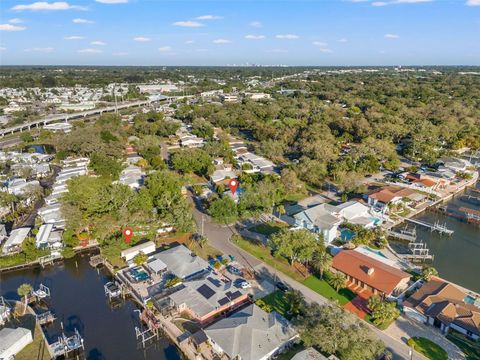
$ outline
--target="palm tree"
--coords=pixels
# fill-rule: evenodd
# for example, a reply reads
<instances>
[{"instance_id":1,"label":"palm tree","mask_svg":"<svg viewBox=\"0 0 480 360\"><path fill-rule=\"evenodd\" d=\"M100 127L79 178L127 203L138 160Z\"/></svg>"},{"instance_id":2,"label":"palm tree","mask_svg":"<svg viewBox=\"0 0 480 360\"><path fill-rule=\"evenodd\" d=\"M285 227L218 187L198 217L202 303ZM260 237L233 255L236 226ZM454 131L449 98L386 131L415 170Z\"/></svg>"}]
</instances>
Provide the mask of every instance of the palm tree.
<instances>
[{"instance_id":1,"label":"palm tree","mask_svg":"<svg viewBox=\"0 0 480 360\"><path fill-rule=\"evenodd\" d=\"M300 291L296 290L290 290L292 291L288 291L285 295L285 299L288 305L288 311L287 311L290 316L295 317L301 313L303 308L304 303L305 303L303 295Z\"/></svg>"},{"instance_id":2,"label":"palm tree","mask_svg":"<svg viewBox=\"0 0 480 360\"><path fill-rule=\"evenodd\" d=\"M344 287L346 282L346 278L344 274L339 272L334 272L336 273L333 273L329 281L330 285L335 288L335 289L337 292L342 288Z\"/></svg>"},{"instance_id":3,"label":"palm tree","mask_svg":"<svg viewBox=\"0 0 480 360\"><path fill-rule=\"evenodd\" d=\"M202 249L207 243L207 238L203 236L201 236L198 240L198 244Z\"/></svg>"},{"instance_id":4,"label":"palm tree","mask_svg":"<svg viewBox=\"0 0 480 360\"><path fill-rule=\"evenodd\" d=\"M312 263L311 263L314 268L314 269L318 271L320 275L320 279L322 279L325 271L328 271L331 267L333 259L331 255L324 251L320 252L316 252L313 257Z\"/></svg>"},{"instance_id":5,"label":"palm tree","mask_svg":"<svg viewBox=\"0 0 480 360\"><path fill-rule=\"evenodd\" d=\"M377 295L372 295L368 300L368 307L372 312L380 306L382 302L382 299Z\"/></svg>"},{"instance_id":6,"label":"palm tree","mask_svg":"<svg viewBox=\"0 0 480 360\"><path fill-rule=\"evenodd\" d=\"M133 259L133 262L138 266L142 265L148 260L148 256L144 253L140 251Z\"/></svg>"},{"instance_id":7,"label":"palm tree","mask_svg":"<svg viewBox=\"0 0 480 360\"><path fill-rule=\"evenodd\" d=\"M27 304L28 299L28 295L31 293L33 289L31 285L26 283L22 284L18 287L17 292L18 295L24 298L24 307L23 316L26 312L26 311L28 303Z\"/></svg>"},{"instance_id":8,"label":"palm tree","mask_svg":"<svg viewBox=\"0 0 480 360\"><path fill-rule=\"evenodd\" d=\"M435 268L430 266L431 267L427 267L423 268L422 273L422 278L427 281L431 281L429 280L434 276L438 276L438 272Z\"/></svg>"}]
</instances>

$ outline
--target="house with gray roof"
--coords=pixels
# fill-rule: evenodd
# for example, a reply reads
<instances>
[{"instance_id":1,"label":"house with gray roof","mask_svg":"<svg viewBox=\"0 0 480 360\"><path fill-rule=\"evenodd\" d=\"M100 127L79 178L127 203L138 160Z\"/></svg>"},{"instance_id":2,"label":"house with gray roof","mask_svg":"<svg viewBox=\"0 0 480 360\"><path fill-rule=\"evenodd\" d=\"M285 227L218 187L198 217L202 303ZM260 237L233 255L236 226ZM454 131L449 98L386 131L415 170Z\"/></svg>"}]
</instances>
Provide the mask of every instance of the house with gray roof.
<instances>
[{"instance_id":1,"label":"house with gray roof","mask_svg":"<svg viewBox=\"0 0 480 360\"><path fill-rule=\"evenodd\" d=\"M187 280L206 272L209 266L208 262L192 253L188 248L182 245L180 245L152 255L153 258L161 260L167 267L168 271L172 273L179 278L183 280Z\"/></svg>"},{"instance_id":2,"label":"house with gray roof","mask_svg":"<svg viewBox=\"0 0 480 360\"><path fill-rule=\"evenodd\" d=\"M267 313L256 305L252 304L227 317L218 321L204 329L205 332L213 348L219 353L225 355L230 359L255 360L268 360L282 352L298 339L298 335L291 324L284 318L275 312Z\"/></svg>"},{"instance_id":3,"label":"house with gray roof","mask_svg":"<svg viewBox=\"0 0 480 360\"><path fill-rule=\"evenodd\" d=\"M324 240L327 244L331 242L336 238L338 227L343 221L340 217L333 215L336 210L334 206L325 203L309 208L294 215L295 222L295 226L307 229L315 233L318 233L323 235Z\"/></svg>"},{"instance_id":4,"label":"house with gray roof","mask_svg":"<svg viewBox=\"0 0 480 360\"><path fill-rule=\"evenodd\" d=\"M178 291L170 295L170 297L179 312L186 311L197 321L203 325L207 324L220 315L238 307L248 301L249 297L247 291L243 289L235 287L231 280L210 273L209 275L198 280L183 282L184 287Z\"/></svg>"}]
</instances>

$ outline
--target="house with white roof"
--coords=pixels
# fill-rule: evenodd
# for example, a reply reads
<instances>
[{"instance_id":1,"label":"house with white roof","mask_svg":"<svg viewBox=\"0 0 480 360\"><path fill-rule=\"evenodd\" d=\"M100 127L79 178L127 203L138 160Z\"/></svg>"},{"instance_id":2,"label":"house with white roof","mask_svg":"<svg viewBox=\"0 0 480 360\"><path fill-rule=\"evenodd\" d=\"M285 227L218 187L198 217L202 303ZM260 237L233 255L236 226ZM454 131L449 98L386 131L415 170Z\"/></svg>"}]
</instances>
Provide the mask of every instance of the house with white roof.
<instances>
[{"instance_id":1,"label":"house with white roof","mask_svg":"<svg viewBox=\"0 0 480 360\"><path fill-rule=\"evenodd\" d=\"M28 329L20 327L15 329L11 328L4 328L0 330L0 359L10 360L15 358L15 356L29 344L33 342L32 332Z\"/></svg>"},{"instance_id":2,"label":"house with white roof","mask_svg":"<svg viewBox=\"0 0 480 360\"><path fill-rule=\"evenodd\" d=\"M12 230L9 237L4 244L1 252L5 255L12 254L21 251L21 247L24 241L30 233L31 229L30 227L24 227Z\"/></svg>"}]
</instances>

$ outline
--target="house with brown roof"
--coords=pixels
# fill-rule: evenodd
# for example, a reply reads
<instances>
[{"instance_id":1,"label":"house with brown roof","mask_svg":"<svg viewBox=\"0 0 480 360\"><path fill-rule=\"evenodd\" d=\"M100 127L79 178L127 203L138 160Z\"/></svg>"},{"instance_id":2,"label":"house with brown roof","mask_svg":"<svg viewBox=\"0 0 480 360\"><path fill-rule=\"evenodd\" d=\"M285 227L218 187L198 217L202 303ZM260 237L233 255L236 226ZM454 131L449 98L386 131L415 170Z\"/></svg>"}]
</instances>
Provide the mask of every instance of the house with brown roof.
<instances>
[{"instance_id":1,"label":"house with brown roof","mask_svg":"<svg viewBox=\"0 0 480 360\"><path fill-rule=\"evenodd\" d=\"M454 285L438 278L433 278L426 283L403 303L404 311L405 315L416 320L435 327L439 328L443 333L447 333L449 329L455 330L475 340L480 339L480 308L465 301L469 297L465 293Z\"/></svg>"},{"instance_id":2,"label":"house with brown roof","mask_svg":"<svg viewBox=\"0 0 480 360\"><path fill-rule=\"evenodd\" d=\"M352 250L343 250L333 258L332 268L342 273L346 276L349 288L365 297L375 294L384 297L394 297L398 295L406 289L410 280L410 274L404 272L392 266L356 251Z\"/></svg>"},{"instance_id":3,"label":"house with brown roof","mask_svg":"<svg viewBox=\"0 0 480 360\"><path fill-rule=\"evenodd\" d=\"M388 205L392 204L396 204L400 202L404 199L416 193L414 190L397 186L387 186L382 188L371 191L368 195L368 204L373 207L385 213L388 208Z\"/></svg>"}]
</instances>

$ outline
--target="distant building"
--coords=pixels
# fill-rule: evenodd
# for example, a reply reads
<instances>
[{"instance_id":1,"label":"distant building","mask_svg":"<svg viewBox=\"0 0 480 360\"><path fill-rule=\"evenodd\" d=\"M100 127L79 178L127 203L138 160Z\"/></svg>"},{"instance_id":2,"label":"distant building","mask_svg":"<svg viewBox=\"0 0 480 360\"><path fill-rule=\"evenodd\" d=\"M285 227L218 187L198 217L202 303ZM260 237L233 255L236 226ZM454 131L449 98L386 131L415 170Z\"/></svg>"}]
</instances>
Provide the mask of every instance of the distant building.
<instances>
[{"instance_id":1,"label":"distant building","mask_svg":"<svg viewBox=\"0 0 480 360\"><path fill-rule=\"evenodd\" d=\"M121 257L126 260L124 261L130 262L137 255L141 253L148 255L153 253L156 251L156 247L154 242L150 241L143 243L129 248L125 250L121 251Z\"/></svg>"},{"instance_id":2,"label":"distant building","mask_svg":"<svg viewBox=\"0 0 480 360\"><path fill-rule=\"evenodd\" d=\"M332 267L334 270L342 273L346 276L349 287L358 293L373 294L383 297L397 296L407 288L411 275L400 270L359 252L350 250L344 250L333 257Z\"/></svg>"},{"instance_id":3,"label":"distant building","mask_svg":"<svg viewBox=\"0 0 480 360\"><path fill-rule=\"evenodd\" d=\"M226 356L227 359L258 360L266 360L271 359L282 352L298 339L298 335L291 324L284 318L275 312L267 313L256 305L252 304L211 325L204 329L204 331L213 347L215 351Z\"/></svg>"},{"instance_id":4,"label":"distant building","mask_svg":"<svg viewBox=\"0 0 480 360\"><path fill-rule=\"evenodd\" d=\"M440 329L443 333L447 333L449 329L455 330L474 340L480 339L480 297L475 300L475 296L468 295L454 285L438 278L433 278L402 303L405 315L416 320Z\"/></svg>"},{"instance_id":5,"label":"distant building","mask_svg":"<svg viewBox=\"0 0 480 360\"><path fill-rule=\"evenodd\" d=\"M375 190L369 193L367 197L368 204L374 208L382 212L386 212L388 209L388 205L392 204L396 204L400 202L404 199L416 193L414 190L397 186L387 186L380 189Z\"/></svg>"},{"instance_id":6,"label":"distant building","mask_svg":"<svg viewBox=\"0 0 480 360\"><path fill-rule=\"evenodd\" d=\"M332 215L332 205L324 204L320 204L295 214L293 216L296 226L307 229L315 233L322 234L324 240L327 244L333 241L337 236L338 227L343 221L342 219L336 216Z\"/></svg>"}]
</instances>

